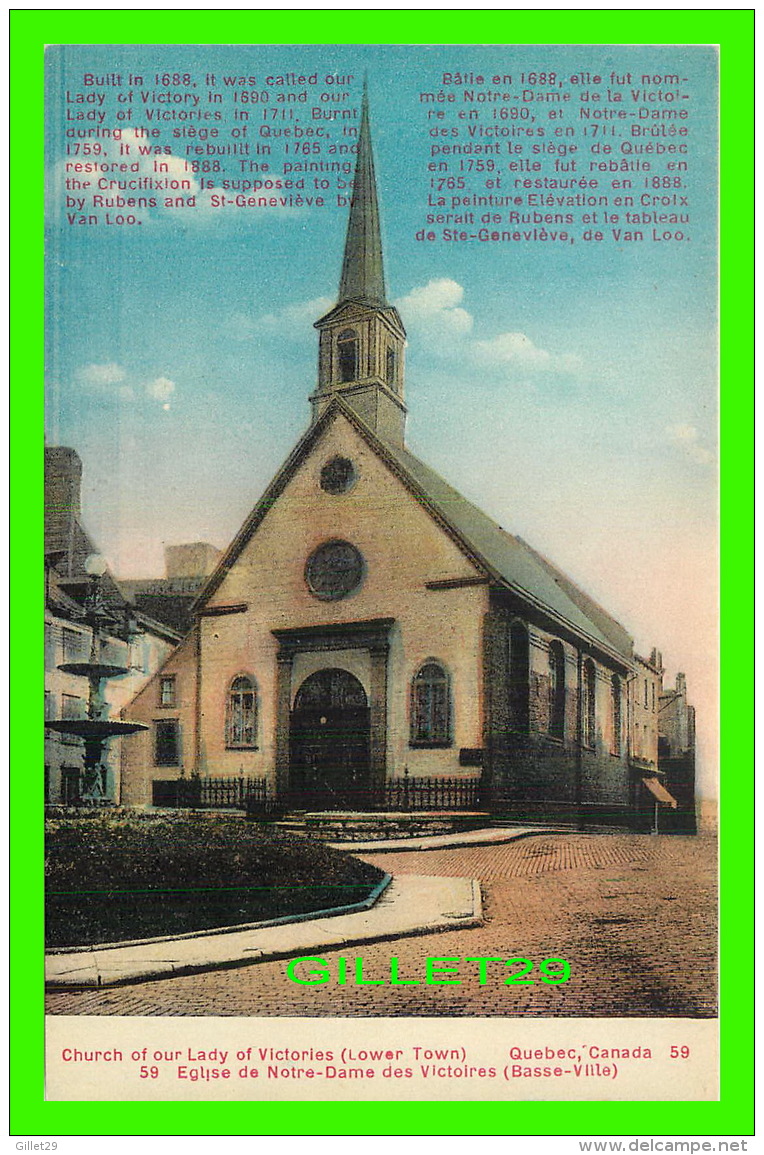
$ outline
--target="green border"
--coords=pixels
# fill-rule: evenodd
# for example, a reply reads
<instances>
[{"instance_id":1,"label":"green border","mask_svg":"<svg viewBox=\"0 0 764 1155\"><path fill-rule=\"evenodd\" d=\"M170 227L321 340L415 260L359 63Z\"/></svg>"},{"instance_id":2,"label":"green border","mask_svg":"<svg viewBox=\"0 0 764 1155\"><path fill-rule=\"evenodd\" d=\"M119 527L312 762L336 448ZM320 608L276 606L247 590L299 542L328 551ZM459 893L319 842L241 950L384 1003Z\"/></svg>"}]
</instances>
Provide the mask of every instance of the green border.
<instances>
[{"instance_id":1,"label":"green border","mask_svg":"<svg viewBox=\"0 0 764 1155\"><path fill-rule=\"evenodd\" d=\"M752 774L753 436L752 312L753 262L753 10L486 10L474 11L396 10L394 20L379 18L391 11L299 11L300 41L292 40L284 10L212 11L149 10L150 39L125 38L125 29L147 24L130 10L11 10L12 251L12 558L12 770L10 774L12 891L11 1135L250 1135L255 1119L260 1134L359 1134L748 1135L753 1133L753 841ZM462 1102L398 1103L392 1117L384 1103L292 1103L286 1118L283 1104L258 1101L255 1117L250 1103L142 1102L135 1129L113 1102L44 1102L43 1092L42 778L35 753L30 769L29 735L38 733L41 689L40 585L29 581L27 559L42 553L43 484L39 441L42 424L43 328L43 147L42 49L45 43L433 43L484 43L489 32L491 43L647 44L718 44L721 50L722 304L722 443L724 466L722 493L722 669L735 672L722 683L723 752L727 777L735 786L725 792L722 855L722 1076L720 1102L588 1103L493 1102L468 1105ZM380 29L395 24L396 38L379 40ZM34 575L44 568L33 560Z\"/></svg>"}]
</instances>

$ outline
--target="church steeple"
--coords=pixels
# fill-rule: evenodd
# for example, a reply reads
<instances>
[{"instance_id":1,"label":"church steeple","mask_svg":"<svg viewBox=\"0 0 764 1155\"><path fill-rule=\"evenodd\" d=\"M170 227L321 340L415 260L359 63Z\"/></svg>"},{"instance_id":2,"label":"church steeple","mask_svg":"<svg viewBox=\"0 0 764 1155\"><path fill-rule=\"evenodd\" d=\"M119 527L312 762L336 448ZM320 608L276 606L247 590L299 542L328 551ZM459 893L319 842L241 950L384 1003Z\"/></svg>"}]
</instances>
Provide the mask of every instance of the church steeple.
<instances>
[{"instance_id":1,"label":"church steeple","mask_svg":"<svg viewBox=\"0 0 764 1155\"><path fill-rule=\"evenodd\" d=\"M357 300L385 305L386 299L379 212L369 121L367 88L364 83L356 165L339 292L339 301Z\"/></svg>"},{"instance_id":2,"label":"church steeple","mask_svg":"<svg viewBox=\"0 0 764 1155\"><path fill-rule=\"evenodd\" d=\"M396 309L387 303L383 263L380 221L370 128L367 92L364 84L355 171L337 305L314 325L320 333L318 388L311 398L314 422L337 392L379 436L398 445L403 444L406 409L403 400L403 356L406 334Z\"/></svg>"}]
</instances>

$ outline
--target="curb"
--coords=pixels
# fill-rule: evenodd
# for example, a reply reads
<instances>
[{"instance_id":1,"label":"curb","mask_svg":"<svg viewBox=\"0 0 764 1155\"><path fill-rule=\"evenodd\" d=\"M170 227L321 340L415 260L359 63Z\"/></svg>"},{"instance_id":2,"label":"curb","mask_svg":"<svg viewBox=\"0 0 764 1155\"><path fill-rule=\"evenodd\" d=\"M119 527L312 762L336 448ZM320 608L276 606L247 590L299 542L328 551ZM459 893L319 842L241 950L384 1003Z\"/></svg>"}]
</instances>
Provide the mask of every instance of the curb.
<instances>
[{"instance_id":1,"label":"curb","mask_svg":"<svg viewBox=\"0 0 764 1155\"><path fill-rule=\"evenodd\" d=\"M135 940L124 940L112 943L101 943L88 945L52 948L45 950L46 957L59 955L76 954L141 946L167 942L173 942L261 929L269 927L316 920L350 914L369 909L375 904L392 881L392 876L386 872L380 882L376 884L367 898L353 904L321 909L317 911L283 916L270 920L212 928L207 928L175 935L165 935Z\"/></svg>"},{"instance_id":2,"label":"curb","mask_svg":"<svg viewBox=\"0 0 764 1155\"><path fill-rule=\"evenodd\" d=\"M560 827L539 827L508 830L504 832L497 828L495 837L481 839L471 838L466 835L433 835L400 839L363 842L333 842L327 843L331 848L366 855L372 853L394 853L450 849L478 848L487 846L504 844L537 836L556 834L571 834L571 829Z\"/></svg>"},{"instance_id":3,"label":"curb","mask_svg":"<svg viewBox=\"0 0 764 1155\"><path fill-rule=\"evenodd\" d=\"M234 933L165 940L161 942L87 953L46 957L46 988L51 989L95 989L210 971L233 968L323 951L333 951L364 942L377 942L479 926L483 921L480 885L476 879L410 876L391 881L375 905L365 910L238 932L238 942ZM165 945L164 957L153 957ZM197 940L202 950L193 950Z\"/></svg>"}]
</instances>

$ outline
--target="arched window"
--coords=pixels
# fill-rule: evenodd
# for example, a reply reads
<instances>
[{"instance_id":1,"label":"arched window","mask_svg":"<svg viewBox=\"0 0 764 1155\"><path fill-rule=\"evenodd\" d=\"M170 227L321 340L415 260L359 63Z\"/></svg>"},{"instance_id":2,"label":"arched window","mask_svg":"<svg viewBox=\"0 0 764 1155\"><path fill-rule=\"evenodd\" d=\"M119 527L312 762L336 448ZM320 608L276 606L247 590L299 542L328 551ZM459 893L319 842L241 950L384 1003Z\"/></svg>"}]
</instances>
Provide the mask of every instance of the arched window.
<instances>
[{"instance_id":1,"label":"arched window","mask_svg":"<svg viewBox=\"0 0 764 1155\"><path fill-rule=\"evenodd\" d=\"M621 755L622 708L621 680L617 674L613 674L611 681L611 722L612 726L611 751L614 755Z\"/></svg>"},{"instance_id":2,"label":"arched window","mask_svg":"<svg viewBox=\"0 0 764 1155\"><path fill-rule=\"evenodd\" d=\"M517 622L510 627L509 679L509 693L510 725L513 730L525 733L529 727L529 640L527 628Z\"/></svg>"},{"instance_id":3,"label":"arched window","mask_svg":"<svg viewBox=\"0 0 764 1155\"><path fill-rule=\"evenodd\" d=\"M596 723L595 686L595 667L591 659L585 659L582 670L582 739L584 745L591 747L595 745Z\"/></svg>"},{"instance_id":4,"label":"arched window","mask_svg":"<svg viewBox=\"0 0 764 1155\"><path fill-rule=\"evenodd\" d=\"M449 746L451 742L451 730L450 681L447 671L436 661L428 661L419 670L412 681L411 706L411 729L410 744L418 746Z\"/></svg>"},{"instance_id":5,"label":"arched window","mask_svg":"<svg viewBox=\"0 0 764 1155\"><path fill-rule=\"evenodd\" d=\"M565 731L565 662L563 646L559 641L553 641L549 648L549 733L557 738L563 739Z\"/></svg>"},{"instance_id":6,"label":"arched window","mask_svg":"<svg viewBox=\"0 0 764 1155\"><path fill-rule=\"evenodd\" d=\"M255 685L250 677L241 674L232 681L228 694L226 716L226 746L233 748L254 748L256 743L257 702Z\"/></svg>"},{"instance_id":7,"label":"arched window","mask_svg":"<svg viewBox=\"0 0 764 1155\"><path fill-rule=\"evenodd\" d=\"M341 332L337 339L337 345L339 376L340 382L349 382L355 380L358 375L358 340L355 331L350 328Z\"/></svg>"}]
</instances>

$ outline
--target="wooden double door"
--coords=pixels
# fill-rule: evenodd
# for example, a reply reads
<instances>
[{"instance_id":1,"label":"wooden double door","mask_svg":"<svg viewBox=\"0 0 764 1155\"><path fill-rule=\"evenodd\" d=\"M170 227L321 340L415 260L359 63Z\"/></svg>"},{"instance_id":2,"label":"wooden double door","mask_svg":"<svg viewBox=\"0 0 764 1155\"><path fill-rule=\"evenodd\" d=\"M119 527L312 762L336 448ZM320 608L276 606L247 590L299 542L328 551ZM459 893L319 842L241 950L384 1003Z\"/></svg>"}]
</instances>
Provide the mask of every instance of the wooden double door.
<instances>
[{"instance_id":1,"label":"wooden double door","mask_svg":"<svg viewBox=\"0 0 764 1155\"><path fill-rule=\"evenodd\" d=\"M365 690L357 678L341 668L327 668L310 675L302 684L296 696L290 719L290 760L289 799L291 808L305 810L362 810L370 806L370 712Z\"/></svg>"}]
</instances>

